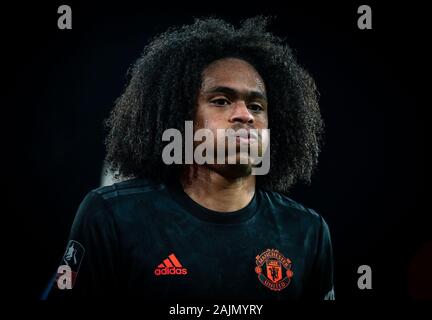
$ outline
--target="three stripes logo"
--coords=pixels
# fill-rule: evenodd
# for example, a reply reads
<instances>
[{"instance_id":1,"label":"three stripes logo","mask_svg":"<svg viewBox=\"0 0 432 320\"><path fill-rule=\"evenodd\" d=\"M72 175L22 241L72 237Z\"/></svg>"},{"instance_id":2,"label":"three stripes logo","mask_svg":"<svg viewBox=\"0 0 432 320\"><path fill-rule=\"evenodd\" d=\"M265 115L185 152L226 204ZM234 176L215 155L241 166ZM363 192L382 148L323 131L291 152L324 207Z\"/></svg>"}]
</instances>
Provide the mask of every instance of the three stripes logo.
<instances>
[{"instance_id":1,"label":"three stripes logo","mask_svg":"<svg viewBox=\"0 0 432 320\"><path fill-rule=\"evenodd\" d=\"M186 275L187 273L187 269L183 267L179 261L174 254L170 254L167 259L165 259L162 263L158 265L154 272L156 276L171 275Z\"/></svg>"}]
</instances>

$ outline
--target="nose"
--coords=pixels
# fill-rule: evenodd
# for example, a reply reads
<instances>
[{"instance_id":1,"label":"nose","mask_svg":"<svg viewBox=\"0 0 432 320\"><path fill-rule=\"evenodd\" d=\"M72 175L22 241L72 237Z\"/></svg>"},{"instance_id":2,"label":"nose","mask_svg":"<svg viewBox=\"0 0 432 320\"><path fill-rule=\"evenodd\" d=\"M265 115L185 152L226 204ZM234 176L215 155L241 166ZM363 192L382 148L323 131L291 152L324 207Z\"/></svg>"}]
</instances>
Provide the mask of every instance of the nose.
<instances>
[{"instance_id":1,"label":"nose","mask_svg":"<svg viewBox=\"0 0 432 320\"><path fill-rule=\"evenodd\" d=\"M254 118L250 111L248 109L246 105L242 100L241 102L239 102L235 103L233 110L230 117L230 122L253 123L254 122Z\"/></svg>"}]
</instances>

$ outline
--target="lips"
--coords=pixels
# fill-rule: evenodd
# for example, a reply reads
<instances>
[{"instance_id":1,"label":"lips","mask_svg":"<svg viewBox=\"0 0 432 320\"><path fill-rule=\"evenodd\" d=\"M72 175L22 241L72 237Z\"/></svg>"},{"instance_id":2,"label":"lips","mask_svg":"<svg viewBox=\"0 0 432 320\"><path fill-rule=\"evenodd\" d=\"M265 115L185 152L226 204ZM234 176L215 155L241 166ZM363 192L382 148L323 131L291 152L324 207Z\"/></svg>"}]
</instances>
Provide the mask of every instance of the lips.
<instances>
[{"instance_id":1,"label":"lips","mask_svg":"<svg viewBox=\"0 0 432 320\"><path fill-rule=\"evenodd\" d=\"M258 140L258 136L256 132L243 130L238 130L235 135L237 139L237 140L244 141L254 141Z\"/></svg>"}]
</instances>

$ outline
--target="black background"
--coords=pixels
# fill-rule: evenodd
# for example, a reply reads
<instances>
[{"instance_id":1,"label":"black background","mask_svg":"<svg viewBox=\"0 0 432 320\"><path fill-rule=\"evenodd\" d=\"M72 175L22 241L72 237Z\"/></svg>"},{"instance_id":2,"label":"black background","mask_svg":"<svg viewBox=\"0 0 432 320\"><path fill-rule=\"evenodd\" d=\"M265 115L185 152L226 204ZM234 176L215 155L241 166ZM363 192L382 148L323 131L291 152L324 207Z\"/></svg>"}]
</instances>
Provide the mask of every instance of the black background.
<instances>
[{"instance_id":1,"label":"black background","mask_svg":"<svg viewBox=\"0 0 432 320\"><path fill-rule=\"evenodd\" d=\"M412 299L425 297L424 287L430 282L431 248L431 235L426 202L426 152L430 83L430 35L425 8L411 1L405 4L379 5L372 2L354 2L342 4L327 1L319 6L310 2L282 4L267 1L259 3L207 2L197 5L133 2L85 4L74 1L3 5L2 13L4 68L11 73L6 78L6 96L2 110L2 159L6 160L2 171L5 193L3 216L11 219L2 224L3 246L7 255L2 263L11 271L2 274L11 284L10 296L38 299L61 258L77 207L88 191L99 186L104 152L103 138L106 133L102 123L126 84L126 70L138 57L150 38L170 26L193 22L193 18L212 14L237 24L239 20L258 14L277 15L269 30L285 38L296 53L300 62L315 78L321 95L320 102L326 126L326 143L321 156L319 168L310 185L293 188L292 198L316 210L324 216L330 226L334 248L336 297L340 300ZM359 30L357 9L362 3L372 6L373 30ZM373 290L359 290L357 268L362 264L371 265ZM72 30L59 30L57 9L63 3L72 7Z\"/></svg>"}]
</instances>

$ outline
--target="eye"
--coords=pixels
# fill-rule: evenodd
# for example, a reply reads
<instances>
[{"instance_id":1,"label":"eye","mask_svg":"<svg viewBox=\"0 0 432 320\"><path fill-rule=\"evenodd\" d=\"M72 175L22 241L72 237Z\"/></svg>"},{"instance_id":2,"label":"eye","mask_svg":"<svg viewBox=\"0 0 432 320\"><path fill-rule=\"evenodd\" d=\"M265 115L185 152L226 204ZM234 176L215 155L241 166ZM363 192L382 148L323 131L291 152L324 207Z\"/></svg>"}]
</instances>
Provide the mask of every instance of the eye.
<instances>
[{"instance_id":1,"label":"eye","mask_svg":"<svg viewBox=\"0 0 432 320\"><path fill-rule=\"evenodd\" d=\"M220 106L225 106L231 103L230 102L230 101L226 99L222 98L218 98L218 99L211 100L210 102L215 105Z\"/></svg>"},{"instance_id":2,"label":"eye","mask_svg":"<svg viewBox=\"0 0 432 320\"><path fill-rule=\"evenodd\" d=\"M255 112L263 111L265 109L259 104L253 103L255 104L250 104L249 103L248 108L251 110Z\"/></svg>"}]
</instances>

